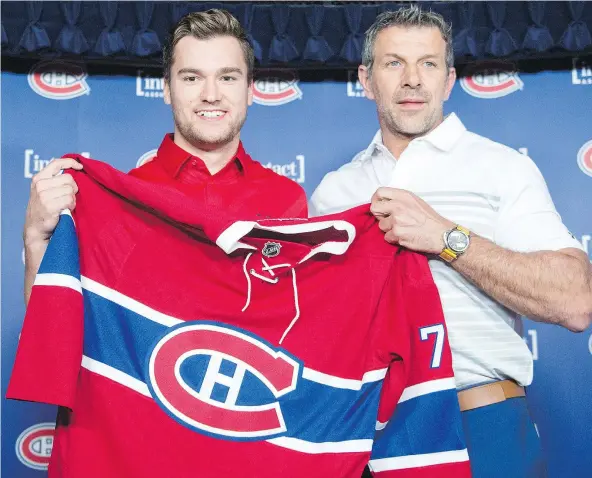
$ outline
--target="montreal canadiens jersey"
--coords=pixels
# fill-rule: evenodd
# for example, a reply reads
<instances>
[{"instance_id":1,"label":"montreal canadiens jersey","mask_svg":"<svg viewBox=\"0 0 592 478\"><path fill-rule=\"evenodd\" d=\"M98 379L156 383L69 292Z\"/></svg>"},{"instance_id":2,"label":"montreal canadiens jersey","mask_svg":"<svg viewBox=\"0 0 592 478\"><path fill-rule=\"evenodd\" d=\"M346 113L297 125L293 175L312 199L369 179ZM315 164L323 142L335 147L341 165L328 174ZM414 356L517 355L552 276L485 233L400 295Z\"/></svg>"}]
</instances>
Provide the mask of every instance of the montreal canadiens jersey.
<instances>
[{"instance_id":1,"label":"montreal canadiens jersey","mask_svg":"<svg viewBox=\"0 0 592 478\"><path fill-rule=\"evenodd\" d=\"M179 191L125 175L100 162L79 157L85 170L72 173L79 187L75 211L62 214L35 281L8 390L8 398L60 405L49 471L49 477L78 478L312 477L359 478L367 463L376 477L469 477L470 470L451 364L451 357L441 305L425 257L387 244L366 205L335 215L310 219L240 220L241 197L224 198L206 189L190 197Z\"/></svg>"}]
</instances>

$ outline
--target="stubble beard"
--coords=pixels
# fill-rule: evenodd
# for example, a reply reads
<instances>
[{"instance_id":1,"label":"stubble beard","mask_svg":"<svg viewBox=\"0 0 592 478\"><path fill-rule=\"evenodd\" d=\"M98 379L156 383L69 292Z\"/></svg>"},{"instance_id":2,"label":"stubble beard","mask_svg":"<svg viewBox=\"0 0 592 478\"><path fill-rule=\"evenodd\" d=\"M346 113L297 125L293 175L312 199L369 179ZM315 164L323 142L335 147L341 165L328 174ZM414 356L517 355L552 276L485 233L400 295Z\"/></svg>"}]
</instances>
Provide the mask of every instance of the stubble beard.
<instances>
[{"instance_id":1,"label":"stubble beard","mask_svg":"<svg viewBox=\"0 0 592 478\"><path fill-rule=\"evenodd\" d=\"M395 99L388 107L380 109L379 114L381 121L394 136L409 138L413 138L425 135L435 128L442 116L442 111L437 109L425 112L420 112L416 114L406 117L404 113L398 117L395 112L396 104Z\"/></svg>"},{"instance_id":2,"label":"stubble beard","mask_svg":"<svg viewBox=\"0 0 592 478\"><path fill-rule=\"evenodd\" d=\"M180 120L175 110L173 113L175 125L177 130L188 143L197 148L204 149L221 146L230 143L239 134L246 120L246 110L243 116L239 118L235 121L229 124L227 128L217 134L203 132L199 130L195 124Z\"/></svg>"}]
</instances>

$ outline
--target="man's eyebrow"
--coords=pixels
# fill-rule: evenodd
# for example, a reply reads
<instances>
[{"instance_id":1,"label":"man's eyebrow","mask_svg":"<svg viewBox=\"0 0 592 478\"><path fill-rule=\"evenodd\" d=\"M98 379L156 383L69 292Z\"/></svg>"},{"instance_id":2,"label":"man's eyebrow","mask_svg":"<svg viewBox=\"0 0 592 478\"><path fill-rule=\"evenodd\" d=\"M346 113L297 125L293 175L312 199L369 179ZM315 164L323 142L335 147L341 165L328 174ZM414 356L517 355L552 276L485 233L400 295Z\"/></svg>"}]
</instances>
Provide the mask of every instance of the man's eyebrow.
<instances>
[{"instance_id":1,"label":"man's eyebrow","mask_svg":"<svg viewBox=\"0 0 592 478\"><path fill-rule=\"evenodd\" d=\"M232 73L243 75L243 71L237 67L224 67L219 69L216 73L220 75ZM203 76L204 74L199 68L186 67L179 70L176 74L185 74L189 73Z\"/></svg>"}]
</instances>

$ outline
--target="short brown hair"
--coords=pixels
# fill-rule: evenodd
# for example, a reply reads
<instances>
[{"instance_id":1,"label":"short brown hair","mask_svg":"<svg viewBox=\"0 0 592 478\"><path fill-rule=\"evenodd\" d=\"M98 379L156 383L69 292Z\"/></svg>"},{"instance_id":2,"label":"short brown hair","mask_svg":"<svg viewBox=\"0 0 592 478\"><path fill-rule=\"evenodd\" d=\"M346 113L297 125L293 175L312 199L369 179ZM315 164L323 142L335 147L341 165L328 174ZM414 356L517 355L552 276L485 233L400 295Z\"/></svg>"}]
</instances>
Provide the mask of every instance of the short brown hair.
<instances>
[{"instance_id":1,"label":"short brown hair","mask_svg":"<svg viewBox=\"0 0 592 478\"><path fill-rule=\"evenodd\" d=\"M247 66L247 76L249 84L253 81L254 63L254 56L253 49L247 38L245 31L237 19L226 10L216 9L211 9L203 12L193 12L182 17L172 30L163 49L163 61L164 77L167 82L170 77L171 69L174 57L174 49L177 43L183 38L187 36L192 36L197 39L201 40L205 40L220 36L230 36L236 38L241 45Z\"/></svg>"}]
</instances>

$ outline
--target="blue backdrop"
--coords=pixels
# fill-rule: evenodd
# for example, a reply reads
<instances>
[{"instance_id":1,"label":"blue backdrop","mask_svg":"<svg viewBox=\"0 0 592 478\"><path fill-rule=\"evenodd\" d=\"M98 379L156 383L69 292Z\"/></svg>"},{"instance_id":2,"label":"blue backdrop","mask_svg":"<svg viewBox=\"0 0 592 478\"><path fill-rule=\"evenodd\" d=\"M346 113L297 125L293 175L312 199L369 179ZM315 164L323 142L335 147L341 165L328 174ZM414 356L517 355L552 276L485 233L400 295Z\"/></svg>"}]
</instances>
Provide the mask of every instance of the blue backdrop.
<instances>
[{"instance_id":1,"label":"blue backdrop","mask_svg":"<svg viewBox=\"0 0 592 478\"><path fill-rule=\"evenodd\" d=\"M28 75L2 72L1 259L2 396L6 390L24 314L23 295L22 231L31 177L53 158L67 152L86 153L126 171L153 154L165 133L172 130L172 114L162 99L162 80L139 71L136 77L116 76L88 76L82 65L41 62ZM479 68L456 85L446 111L456 111L469 129L529 154L540 167L564 222L592 254L592 129L589 122L592 109L592 68L583 61L575 59L572 71L519 74L502 70L499 64ZM252 106L242 136L246 149L263 164L301 183L310 195L325 173L340 166L368 144L378 127L373 103L365 98L353 72L349 72L349 81L299 82L297 72L263 73L256 83L256 104ZM551 478L588 477L592 475L592 407L592 338L589 331L576 335L555 327L526 322L524 337L535 358L535 378L527 396L549 461ZM2 400L2 477L43 478L51 450L54 407Z\"/></svg>"}]
</instances>

